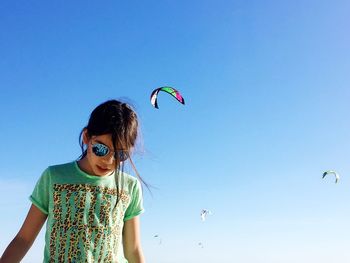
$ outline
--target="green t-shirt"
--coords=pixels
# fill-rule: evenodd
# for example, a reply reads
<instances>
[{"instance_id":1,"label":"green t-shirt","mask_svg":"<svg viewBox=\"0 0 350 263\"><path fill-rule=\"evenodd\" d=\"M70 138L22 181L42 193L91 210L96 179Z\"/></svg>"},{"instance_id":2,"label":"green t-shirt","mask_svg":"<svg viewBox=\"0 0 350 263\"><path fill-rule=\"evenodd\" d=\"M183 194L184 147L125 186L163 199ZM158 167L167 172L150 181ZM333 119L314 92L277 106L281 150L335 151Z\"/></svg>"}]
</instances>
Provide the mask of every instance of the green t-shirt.
<instances>
[{"instance_id":1,"label":"green t-shirt","mask_svg":"<svg viewBox=\"0 0 350 263\"><path fill-rule=\"evenodd\" d=\"M48 215L46 229L45 241L44 262L70 262L113 262L123 263L128 261L124 258L122 247L122 233L124 222L144 212L141 188L139 181L135 178L125 173L119 173L120 180L116 180L116 173L101 177L87 174L80 169L76 161L66 164L51 166L46 169L37 183L30 198L33 204L44 213Z\"/></svg>"}]
</instances>

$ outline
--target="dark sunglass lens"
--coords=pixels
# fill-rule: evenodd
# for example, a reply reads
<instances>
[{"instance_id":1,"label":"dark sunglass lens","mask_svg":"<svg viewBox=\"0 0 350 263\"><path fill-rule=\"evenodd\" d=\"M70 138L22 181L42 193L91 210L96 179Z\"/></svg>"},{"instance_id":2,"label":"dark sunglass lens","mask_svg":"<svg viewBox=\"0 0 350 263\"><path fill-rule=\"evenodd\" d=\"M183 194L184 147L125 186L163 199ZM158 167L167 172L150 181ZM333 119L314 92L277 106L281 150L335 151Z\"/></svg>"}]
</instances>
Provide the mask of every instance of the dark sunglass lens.
<instances>
[{"instance_id":1,"label":"dark sunglass lens","mask_svg":"<svg viewBox=\"0 0 350 263\"><path fill-rule=\"evenodd\" d=\"M107 155L109 151L108 147L104 146L106 145L98 144L94 144L92 148L92 150L94 153L96 155L100 157L105 156Z\"/></svg>"},{"instance_id":2,"label":"dark sunglass lens","mask_svg":"<svg viewBox=\"0 0 350 263\"><path fill-rule=\"evenodd\" d=\"M120 161L124 161L128 159L128 153L125 151L119 151L119 159Z\"/></svg>"}]
</instances>

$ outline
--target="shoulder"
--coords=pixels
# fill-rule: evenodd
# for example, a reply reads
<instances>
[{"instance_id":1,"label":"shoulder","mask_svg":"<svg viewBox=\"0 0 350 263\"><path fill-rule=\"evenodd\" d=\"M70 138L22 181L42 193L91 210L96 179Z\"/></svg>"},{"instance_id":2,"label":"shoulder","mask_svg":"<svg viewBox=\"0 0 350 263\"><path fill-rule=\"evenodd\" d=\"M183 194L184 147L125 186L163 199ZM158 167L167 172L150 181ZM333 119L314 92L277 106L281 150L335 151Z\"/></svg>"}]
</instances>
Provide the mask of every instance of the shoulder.
<instances>
[{"instance_id":1,"label":"shoulder","mask_svg":"<svg viewBox=\"0 0 350 263\"><path fill-rule=\"evenodd\" d=\"M48 172L52 174L65 172L70 171L73 169L74 169L75 161L71 162L60 164L52 165L48 167L47 168Z\"/></svg>"},{"instance_id":2,"label":"shoulder","mask_svg":"<svg viewBox=\"0 0 350 263\"><path fill-rule=\"evenodd\" d=\"M124 186L130 189L131 188L135 187L139 182L139 180L135 177L127 173L123 172L122 174L121 172L122 179L123 177L124 185Z\"/></svg>"},{"instance_id":3,"label":"shoulder","mask_svg":"<svg viewBox=\"0 0 350 263\"><path fill-rule=\"evenodd\" d=\"M70 163L59 164L48 166L42 173L41 177L42 179L46 179L57 178L59 174L60 175L63 175L69 173L71 173L74 168L74 162L68 162Z\"/></svg>"},{"instance_id":4,"label":"shoulder","mask_svg":"<svg viewBox=\"0 0 350 263\"><path fill-rule=\"evenodd\" d=\"M121 175L122 189L128 194L133 196L133 195L137 194L137 195L141 193L142 191L142 187L140 182L138 178L127 173L123 172Z\"/></svg>"}]
</instances>

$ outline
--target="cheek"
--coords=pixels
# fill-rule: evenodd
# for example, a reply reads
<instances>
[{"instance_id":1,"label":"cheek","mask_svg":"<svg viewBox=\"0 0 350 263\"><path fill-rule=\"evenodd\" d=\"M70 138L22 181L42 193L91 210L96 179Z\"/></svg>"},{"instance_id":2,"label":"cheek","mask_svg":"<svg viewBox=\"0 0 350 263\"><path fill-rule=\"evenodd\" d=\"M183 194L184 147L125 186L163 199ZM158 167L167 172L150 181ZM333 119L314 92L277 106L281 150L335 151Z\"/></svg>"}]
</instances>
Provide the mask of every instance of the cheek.
<instances>
[{"instance_id":1,"label":"cheek","mask_svg":"<svg viewBox=\"0 0 350 263\"><path fill-rule=\"evenodd\" d=\"M96 161L98 157L92 152L91 148L89 148L87 152L87 158L90 164L96 163Z\"/></svg>"},{"instance_id":2,"label":"cheek","mask_svg":"<svg viewBox=\"0 0 350 263\"><path fill-rule=\"evenodd\" d=\"M93 166L97 164L102 165L106 165L107 163L109 167L115 167L116 162L114 158L111 156L103 157L99 157L95 155L92 151L88 151L88 159L91 166Z\"/></svg>"}]
</instances>

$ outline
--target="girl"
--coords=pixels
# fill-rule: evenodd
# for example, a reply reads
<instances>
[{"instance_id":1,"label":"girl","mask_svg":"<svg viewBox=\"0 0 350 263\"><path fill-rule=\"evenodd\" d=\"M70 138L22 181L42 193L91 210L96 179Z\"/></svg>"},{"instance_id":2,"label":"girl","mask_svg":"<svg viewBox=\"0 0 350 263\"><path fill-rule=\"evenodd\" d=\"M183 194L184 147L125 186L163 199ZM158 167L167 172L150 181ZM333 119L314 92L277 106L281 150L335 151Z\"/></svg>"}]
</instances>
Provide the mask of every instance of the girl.
<instances>
[{"instance_id":1,"label":"girl","mask_svg":"<svg viewBox=\"0 0 350 263\"><path fill-rule=\"evenodd\" d=\"M88 124L81 132L79 138L82 153L77 161L48 167L43 173L36 185L30 198L32 204L25 220L19 232L9 245L0 259L0 263L19 262L25 255L31 246L44 223L47 219L45 241L44 262L114 262L145 263L140 241L139 215L144 211L142 197L141 186L138 180L124 172L124 163L127 159L131 164L139 179L144 182L138 174L130 156L135 144L138 133L138 119L136 113L128 104L113 100L109 100L98 106L91 114Z\"/></svg>"}]
</instances>

